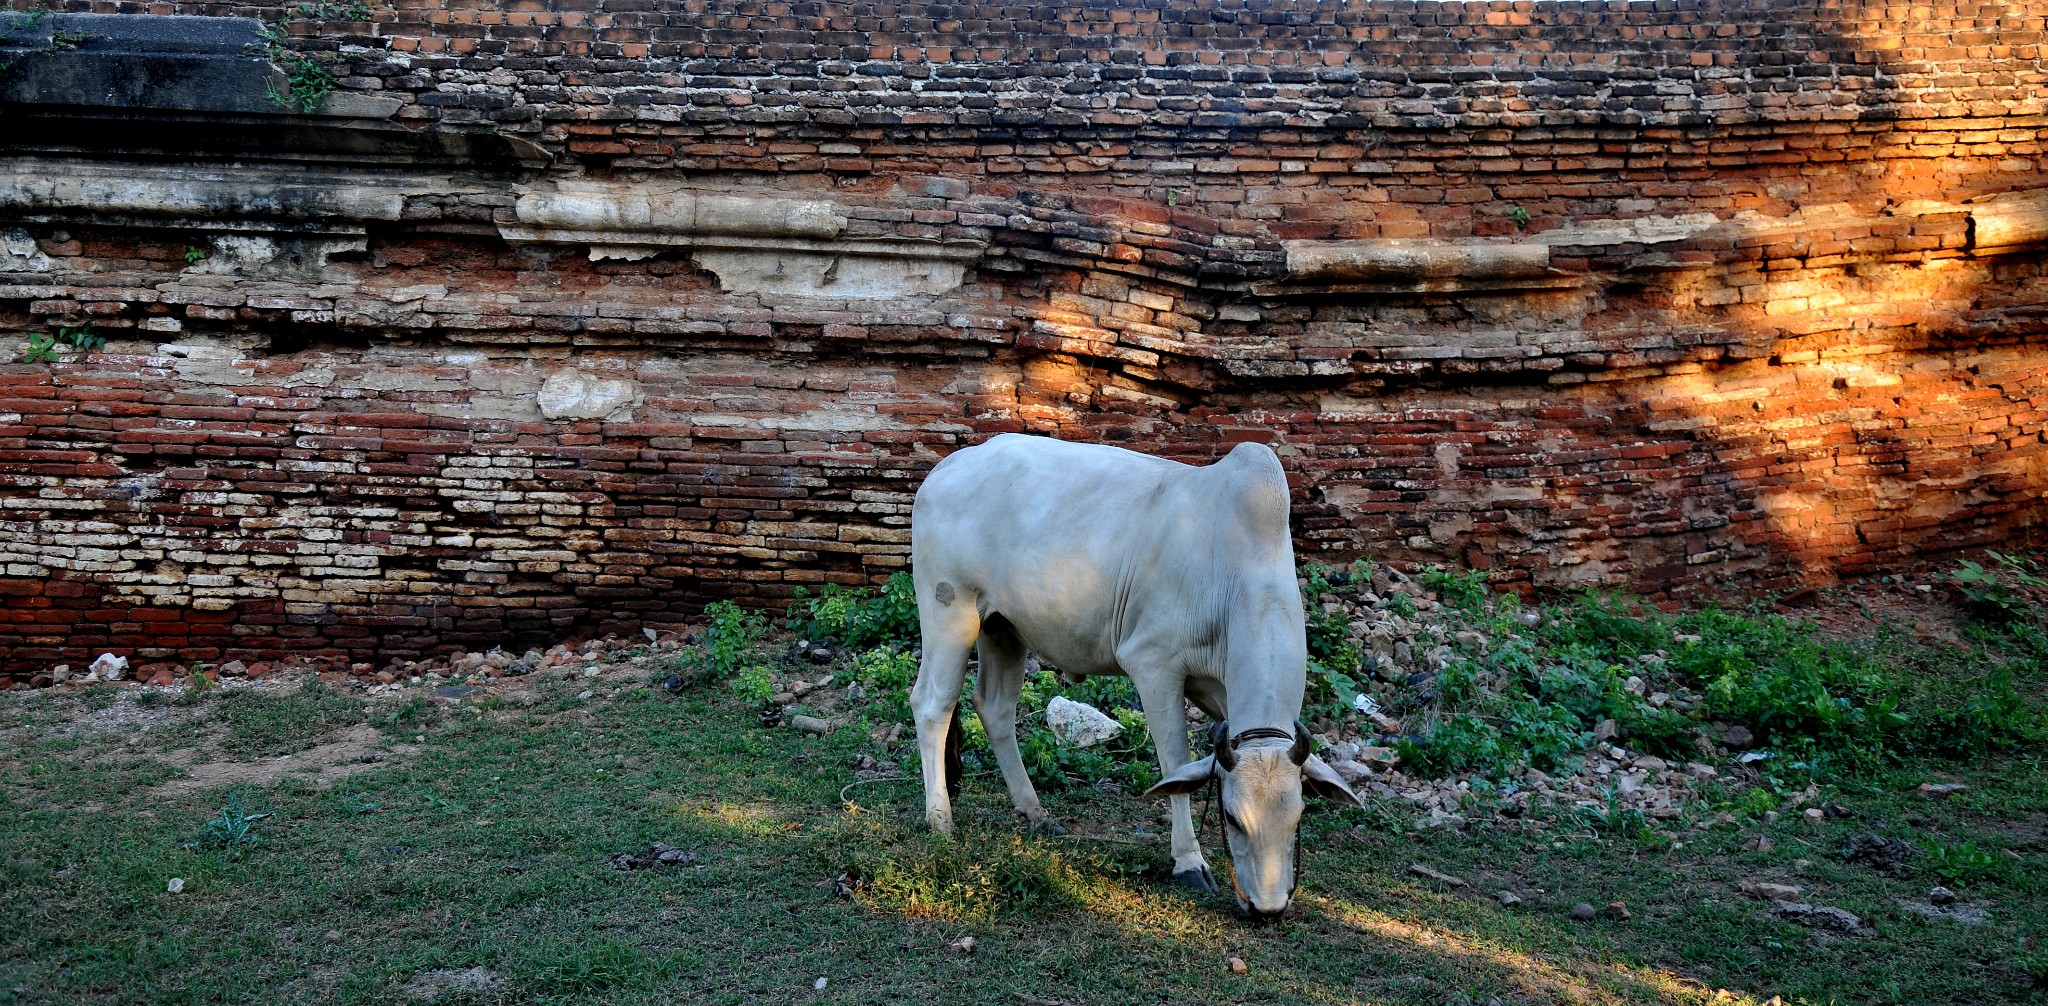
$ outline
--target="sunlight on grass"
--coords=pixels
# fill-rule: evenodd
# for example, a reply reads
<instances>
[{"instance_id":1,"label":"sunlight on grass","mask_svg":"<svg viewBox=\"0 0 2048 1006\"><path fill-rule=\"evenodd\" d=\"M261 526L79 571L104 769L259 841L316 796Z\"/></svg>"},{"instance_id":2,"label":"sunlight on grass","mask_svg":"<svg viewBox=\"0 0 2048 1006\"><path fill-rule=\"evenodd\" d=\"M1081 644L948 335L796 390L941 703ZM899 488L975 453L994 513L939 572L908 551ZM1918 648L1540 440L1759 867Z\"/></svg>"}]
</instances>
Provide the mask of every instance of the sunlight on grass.
<instances>
[{"instance_id":1,"label":"sunlight on grass","mask_svg":"<svg viewBox=\"0 0 2048 1006\"><path fill-rule=\"evenodd\" d=\"M727 830L738 836L767 837L784 834L802 828L802 822L788 820L785 812L771 804L759 803L736 804L724 802L702 805L679 802L672 808L676 816L687 821L715 826Z\"/></svg>"},{"instance_id":2,"label":"sunlight on grass","mask_svg":"<svg viewBox=\"0 0 2048 1006\"><path fill-rule=\"evenodd\" d=\"M1657 969L1633 968L1621 963L1595 964L1588 962L1575 969L1560 966L1524 951L1438 927L1405 921L1334 897L1322 908L1330 917L1361 932L1474 965L1491 966L1501 977L1530 995L1575 1002L1609 1001L1613 996L1706 1006L1762 1006L1762 1001L1743 993L1709 989L1688 978Z\"/></svg>"}]
</instances>

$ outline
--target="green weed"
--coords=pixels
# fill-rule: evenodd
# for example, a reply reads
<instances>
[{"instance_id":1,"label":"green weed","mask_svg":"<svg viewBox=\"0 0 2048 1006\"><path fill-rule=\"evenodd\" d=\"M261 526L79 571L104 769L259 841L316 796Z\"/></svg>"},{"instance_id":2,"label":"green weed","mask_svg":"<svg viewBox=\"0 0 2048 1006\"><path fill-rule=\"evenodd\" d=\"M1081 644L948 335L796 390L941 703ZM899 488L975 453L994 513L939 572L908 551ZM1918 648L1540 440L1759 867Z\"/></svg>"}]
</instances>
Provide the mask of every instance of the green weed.
<instances>
[{"instance_id":1,"label":"green weed","mask_svg":"<svg viewBox=\"0 0 2048 1006\"><path fill-rule=\"evenodd\" d=\"M2048 588L2048 579L2038 575L2041 567L2037 560L1993 551L1986 551L1995 564L1988 566L1969 560L1961 560L1958 569L1949 574L1949 578L1959 589L1972 611L1980 617L2002 622L2039 621L2037 606L2020 591Z\"/></svg>"},{"instance_id":2,"label":"green weed","mask_svg":"<svg viewBox=\"0 0 2048 1006\"><path fill-rule=\"evenodd\" d=\"M214 817L206 821L198 837L187 844L188 848L203 848L234 851L258 845L260 840L253 827L256 822L272 816L267 812L252 812L248 806L246 793L241 790L231 791L227 802Z\"/></svg>"},{"instance_id":3,"label":"green weed","mask_svg":"<svg viewBox=\"0 0 2048 1006\"><path fill-rule=\"evenodd\" d=\"M892 574L879 589L844 589L835 584L825 584L815 598L799 587L790 607L791 627L813 638L831 638L854 650L883 646L913 647L921 643L913 578L906 572Z\"/></svg>"}]
</instances>

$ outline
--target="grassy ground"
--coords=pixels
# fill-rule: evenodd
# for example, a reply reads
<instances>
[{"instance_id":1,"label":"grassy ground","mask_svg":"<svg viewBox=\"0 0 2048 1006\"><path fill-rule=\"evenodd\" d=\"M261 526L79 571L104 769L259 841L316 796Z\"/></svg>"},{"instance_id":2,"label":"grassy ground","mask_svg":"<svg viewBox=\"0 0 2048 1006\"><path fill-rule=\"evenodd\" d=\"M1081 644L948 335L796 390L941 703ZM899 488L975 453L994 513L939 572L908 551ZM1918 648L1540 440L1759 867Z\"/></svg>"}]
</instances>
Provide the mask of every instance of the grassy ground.
<instances>
[{"instance_id":1,"label":"grassy ground","mask_svg":"<svg viewBox=\"0 0 2048 1006\"><path fill-rule=\"evenodd\" d=\"M1299 910L1277 926L1247 926L1224 895L1198 896L1171 886L1157 806L1108 786L1075 786L1044 794L1074 838L1023 837L994 778L970 778L953 842L925 835L914 782L854 782L858 759L888 754L859 719L822 738L761 724L754 705L713 684L672 694L654 685L669 658L648 655L584 677L580 663L450 698L417 687L395 697L296 683L182 694L100 686L0 696L0 1002L954 1002L1041 1004L1149 1002L1486 1003L1619 1002L2001 1003L2048 1000L2047 788L2037 747L1963 762L1900 759L1828 782L1814 803L1839 809L1814 821L1791 808L1775 815L1733 783L1673 824L1676 843L1590 829L1561 813L1427 831L1403 805L1310 809ZM1802 886L1802 899L1852 911L1871 926L1867 936L1802 929L1736 889L1757 879ZM1979 927L1923 918L1900 907L1943 882L1990 915ZM1844 840L1864 833L1904 838L1915 854L1889 871L1842 857ZM620 872L606 859L660 841L696 854L686 865ZM1572 905L1617 902L1631 917L1573 921ZM1940 801L1916 790L1927 781L1967 782L1969 791ZM1410 871L1416 863L1469 882L1462 889ZM979 941L971 955L948 948L963 935ZM1212 824L1204 845L1224 865Z\"/></svg>"}]
</instances>

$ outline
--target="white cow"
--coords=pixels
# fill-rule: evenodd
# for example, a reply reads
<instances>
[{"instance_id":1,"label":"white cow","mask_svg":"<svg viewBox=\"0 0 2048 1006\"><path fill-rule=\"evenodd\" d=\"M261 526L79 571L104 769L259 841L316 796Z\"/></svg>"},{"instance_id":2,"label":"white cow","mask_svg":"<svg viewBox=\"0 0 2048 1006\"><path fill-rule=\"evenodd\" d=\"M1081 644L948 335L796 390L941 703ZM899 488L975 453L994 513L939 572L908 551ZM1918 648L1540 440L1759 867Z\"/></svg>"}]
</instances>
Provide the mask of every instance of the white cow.
<instances>
[{"instance_id":1,"label":"white cow","mask_svg":"<svg viewBox=\"0 0 2048 1006\"><path fill-rule=\"evenodd\" d=\"M1217 889L1196 839L1187 795L1218 779L1238 904L1256 916L1273 916L1287 908L1294 889L1294 845L1305 792L1357 803L1358 798L1329 766L1310 753L1307 730L1298 723L1305 688L1306 640L1288 524L1289 500L1283 469L1271 448L1243 443L1214 465L1198 468L1121 449L1011 434L957 452L936 466L916 494L912 522L913 573L923 636L922 661L913 694L929 824L943 833L952 830L950 796L958 792L958 709L970 645L981 654L974 700L1015 807L1036 826L1052 828L1017 753L1015 709L1029 649L1071 675L1127 674L1139 693L1164 777L1149 793L1171 795L1174 876L1191 887ZM1189 764L1184 697L1215 719L1215 754Z\"/></svg>"}]
</instances>

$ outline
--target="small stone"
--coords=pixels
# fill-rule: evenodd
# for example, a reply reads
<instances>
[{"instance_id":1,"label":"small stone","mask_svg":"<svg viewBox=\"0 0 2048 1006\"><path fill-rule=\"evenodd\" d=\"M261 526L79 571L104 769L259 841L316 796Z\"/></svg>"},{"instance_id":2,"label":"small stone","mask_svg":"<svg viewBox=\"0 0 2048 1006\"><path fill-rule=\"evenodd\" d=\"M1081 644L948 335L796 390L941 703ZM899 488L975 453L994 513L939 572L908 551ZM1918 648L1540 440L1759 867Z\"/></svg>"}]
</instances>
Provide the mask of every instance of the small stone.
<instances>
[{"instance_id":1,"label":"small stone","mask_svg":"<svg viewBox=\"0 0 2048 1006\"><path fill-rule=\"evenodd\" d=\"M974 953L977 946L977 939L972 936L964 936L948 944L948 950L963 955L970 955Z\"/></svg>"},{"instance_id":2,"label":"small stone","mask_svg":"<svg viewBox=\"0 0 2048 1006\"><path fill-rule=\"evenodd\" d=\"M1519 904L1524 900L1512 891L1508 890L1502 890L1497 892L1495 896L1498 903L1503 907L1511 907Z\"/></svg>"},{"instance_id":3,"label":"small stone","mask_svg":"<svg viewBox=\"0 0 2048 1006\"><path fill-rule=\"evenodd\" d=\"M1791 901L1778 901L1773 903L1773 912L1795 924L1808 927L1861 935L1865 930L1862 920L1853 914L1838 908Z\"/></svg>"},{"instance_id":4,"label":"small stone","mask_svg":"<svg viewBox=\"0 0 2048 1006\"><path fill-rule=\"evenodd\" d=\"M1612 718L1599 720L1594 729L1594 740L1598 743L1603 743L1612 739L1617 736L1618 730L1617 722Z\"/></svg>"},{"instance_id":5,"label":"small stone","mask_svg":"<svg viewBox=\"0 0 2048 1006\"><path fill-rule=\"evenodd\" d=\"M1729 748L1736 750L1745 750L1754 745L1755 741L1754 735L1746 728L1738 725L1728 727L1722 738L1722 743Z\"/></svg>"},{"instance_id":6,"label":"small stone","mask_svg":"<svg viewBox=\"0 0 2048 1006\"><path fill-rule=\"evenodd\" d=\"M1760 853L1769 853L1773 851L1775 845L1766 836L1758 835L1745 842L1744 848L1749 851Z\"/></svg>"},{"instance_id":7,"label":"small stone","mask_svg":"<svg viewBox=\"0 0 2048 1006\"><path fill-rule=\"evenodd\" d=\"M1599 913L1601 917L1613 921L1626 921L1630 919L1631 915L1624 902L1615 901L1609 903L1602 908Z\"/></svg>"},{"instance_id":8,"label":"small stone","mask_svg":"<svg viewBox=\"0 0 2048 1006\"><path fill-rule=\"evenodd\" d=\"M1924 783L1917 788L1921 794L1936 799L1945 799L1951 796L1968 791L1969 786L1959 783Z\"/></svg>"},{"instance_id":9,"label":"small stone","mask_svg":"<svg viewBox=\"0 0 2048 1006\"><path fill-rule=\"evenodd\" d=\"M1698 762L1688 762L1685 766L1687 773L1697 778L1712 778L1718 776L1718 771L1714 766Z\"/></svg>"},{"instance_id":10,"label":"small stone","mask_svg":"<svg viewBox=\"0 0 2048 1006\"><path fill-rule=\"evenodd\" d=\"M64 684L72 678L72 670L68 664L62 664L52 667L50 674L53 684Z\"/></svg>"},{"instance_id":11,"label":"small stone","mask_svg":"<svg viewBox=\"0 0 2048 1006\"><path fill-rule=\"evenodd\" d=\"M166 892L172 894L177 894L182 892L185 886L185 879L178 877L174 877L169 879L166 885Z\"/></svg>"},{"instance_id":12,"label":"small stone","mask_svg":"<svg viewBox=\"0 0 2048 1006\"><path fill-rule=\"evenodd\" d=\"M578 693L578 698L582 700L590 699L593 695L595 693L591 690L586 689Z\"/></svg>"},{"instance_id":13,"label":"small stone","mask_svg":"<svg viewBox=\"0 0 2048 1006\"><path fill-rule=\"evenodd\" d=\"M337 930L329 930L324 935L324 939L329 942L338 942L341 938L342 934Z\"/></svg>"},{"instance_id":14,"label":"small stone","mask_svg":"<svg viewBox=\"0 0 2048 1006\"><path fill-rule=\"evenodd\" d=\"M1954 903L1958 900L1958 896L1948 888L1941 886L1936 886L1929 891L1928 900L1931 904L1938 906L1946 906Z\"/></svg>"},{"instance_id":15,"label":"small stone","mask_svg":"<svg viewBox=\"0 0 2048 1006\"><path fill-rule=\"evenodd\" d=\"M815 979L812 986L814 990L823 990L829 985L828 978L821 976Z\"/></svg>"},{"instance_id":16,"label":"small stone","mask_svg":"<svg viewBox=\"0 0 2048 1006\"><path fill-rule=\"evenodd\" d=\"M1248 967L1245 961L1238 957L1232 956L1227 959L1227 966L1232 973L1239 974L1243 974L1248 971Z\"/></svg>"},{"instance_id":17,"label":"small stone","mask_svg":"<svg viewBox=\"0 0 2048 1006\"><path fill-rule=\"evenodd\" d=\"M818 736L822 736L831 732L832 726L829 721L808 715L800 714L790 717L789 722L796 729L804 733Z\"/></svg>"},{"instance_id":18,"label":"small stone","mask_svg":"<svg viewBox=\"0 0 2048 1006\"><path fill-rule=\"evenodd\" d=\"M1741 882L1739 886L1741 893L1751 897L1771 901L1794 900L1802 893L1799 886L1752 880Z\"/></svg>"},{"instance_id":19,"label":"small stone","mask_svg":"<svg viewBox=\"0 0 2048 1006\"><path fill-rule=\"evenodd\" d=\"M1803 815L1804 819L1810 823L1818 823L1824 820L1826 816L1825 812L1822 808L1812 807L1804 810Z\"/></svg>"},{"instance_id":20,"label":"small stone","mask_svg":"<svg viewBox=\"0 0 2048 1006\"><path fill-rule=\"evenodd\" d=\"M1569 915L1572 919L1580 921L1591 921L1598 915L1595 909L1590 903L1582 902L1571 907Z\"/></svg>"}]
</instances>

